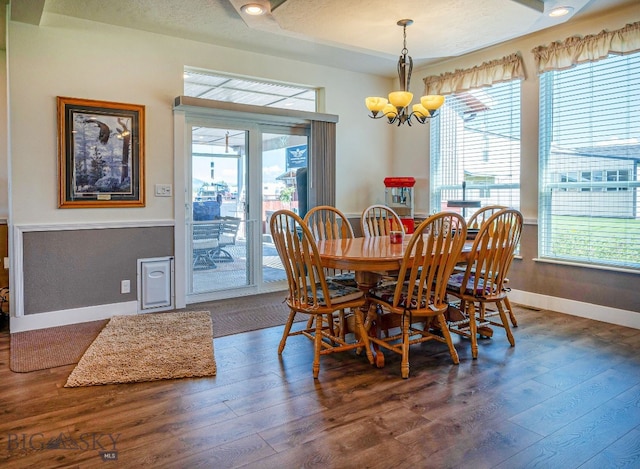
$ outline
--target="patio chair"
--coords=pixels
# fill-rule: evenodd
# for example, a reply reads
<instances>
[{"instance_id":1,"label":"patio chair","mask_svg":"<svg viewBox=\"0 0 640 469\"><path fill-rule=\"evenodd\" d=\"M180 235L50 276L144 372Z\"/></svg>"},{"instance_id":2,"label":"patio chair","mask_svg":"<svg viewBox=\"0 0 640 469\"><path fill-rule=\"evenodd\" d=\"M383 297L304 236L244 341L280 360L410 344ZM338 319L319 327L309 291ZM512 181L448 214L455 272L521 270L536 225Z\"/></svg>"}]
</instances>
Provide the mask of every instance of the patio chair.
<instances>
[{"instance_id":1,"label":"patio chair","mask_svg":"<svg viewBox=\"0 0 640 469\"><path fill-rule=\"evenodd\" d=\"M236 217L223 217L217 221L221 226L218 246L213 255L214 260L218 262L232 262L234 258L231 253L223 248L235 245L241 221L241 219Z\"/></svg>"},{"instance_id":2,"label":"patio chair","mask_svg":"<svg viewBox=\"0 0 640 469\"><path fill-rule=\"evenodd\" d=\"M217 221L211 221L207 222L194 222L192 226L193 252L193 266L194 270L201 270L214 269L217 267L216 262L216 256L220 249L220 237L222 229L222 224Z\"/></svg>"}]
</instances>

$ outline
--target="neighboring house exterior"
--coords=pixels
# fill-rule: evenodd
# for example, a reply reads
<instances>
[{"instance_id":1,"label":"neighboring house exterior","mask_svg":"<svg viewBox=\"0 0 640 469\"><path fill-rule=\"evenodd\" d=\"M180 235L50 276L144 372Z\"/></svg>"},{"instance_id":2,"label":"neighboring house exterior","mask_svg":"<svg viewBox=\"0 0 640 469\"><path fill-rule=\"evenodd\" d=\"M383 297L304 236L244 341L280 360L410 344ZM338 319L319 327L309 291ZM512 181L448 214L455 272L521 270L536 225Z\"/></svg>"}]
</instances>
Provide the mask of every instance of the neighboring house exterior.
<instances>
[{"instance_id":1,"label":"neighboring house exterior","mask_svg":"<svg viewBox=\"0 0 640 469\"><path fill-rule=\"evenodd\" d=\"M558 147L552 148L548 171L555 185L552 195L552 213L556 215L566 215L579 216L583 214L597 212L597 207L602 207L602 217L638 218L638 191L631 190L639 183L640 144L621 144L617 145L594 147L586 147L573 150L566 150ZM575 171L577 165L581 170Z\"/></svg>"}]
</instances>

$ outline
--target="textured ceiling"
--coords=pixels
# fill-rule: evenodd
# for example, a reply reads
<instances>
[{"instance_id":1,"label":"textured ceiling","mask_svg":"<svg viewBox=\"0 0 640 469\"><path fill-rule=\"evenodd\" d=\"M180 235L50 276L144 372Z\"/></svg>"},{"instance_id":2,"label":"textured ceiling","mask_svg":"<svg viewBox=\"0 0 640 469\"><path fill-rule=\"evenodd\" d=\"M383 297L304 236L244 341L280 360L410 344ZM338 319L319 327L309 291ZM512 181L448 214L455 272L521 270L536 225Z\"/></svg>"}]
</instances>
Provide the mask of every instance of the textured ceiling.
<instances>
[{"instance_id":1,"label":"textured ceiling","mask_svg":"<svg viewBox=\"0 0 640 469\"><path fill-rule=\"evenodd\" d=\"M11 19L38 24L48 14L61 14L114 25L306 61L389 76L395 75L395 65L402 48L402 29L395 24L401 18L412 18L415 24L407 28L407 47L416 64L423 65L483 48L577 17L600 14L616 6L637 4L638 0L495 0L292 0L280 1L271 13L260 17L247 17L240 13L240 8L247 0L11 0ZM552 21L540 11L558 4L574 6L573 17Z\"/></svg>"}]
</instances>

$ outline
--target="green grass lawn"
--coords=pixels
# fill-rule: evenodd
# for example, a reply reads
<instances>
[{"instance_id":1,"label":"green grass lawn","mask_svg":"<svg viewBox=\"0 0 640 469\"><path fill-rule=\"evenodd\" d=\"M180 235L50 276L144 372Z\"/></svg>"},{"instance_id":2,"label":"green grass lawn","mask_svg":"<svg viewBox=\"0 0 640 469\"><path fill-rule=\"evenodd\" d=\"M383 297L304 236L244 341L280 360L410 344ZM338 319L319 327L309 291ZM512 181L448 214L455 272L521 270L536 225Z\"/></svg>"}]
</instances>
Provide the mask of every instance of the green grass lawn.
<instances>
[{"instance_id":1,"label":"green grass lawn","mask_svg":"<svg viewBox=\"0 0 640 469\"><path fill-rule=\"evenodd\" d=\"M640 219L594 218L572 216L553 216L552 241L552 253L559 257L575 260L598 261L614 265L622 263L627 266L634 264L640 267Z\"/></svg>"}]
</instances>

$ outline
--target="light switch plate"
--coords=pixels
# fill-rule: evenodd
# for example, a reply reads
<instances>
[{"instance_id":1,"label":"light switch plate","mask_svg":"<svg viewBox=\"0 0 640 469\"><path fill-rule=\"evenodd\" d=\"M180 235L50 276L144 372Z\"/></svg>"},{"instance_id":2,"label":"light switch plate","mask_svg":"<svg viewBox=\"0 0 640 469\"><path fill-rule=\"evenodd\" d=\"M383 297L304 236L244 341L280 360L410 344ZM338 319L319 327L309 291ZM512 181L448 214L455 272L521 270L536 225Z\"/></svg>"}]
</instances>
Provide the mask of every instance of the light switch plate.
<instances>
[{"instance_id":1,"label":"light switch plate","mask_svg":"<svg viewBox=\"0 0 640 469\"><path fill-rule=\"evenodd\" d=\"M156 184L155 187L155 196L158 197L171 197L172 195L172 185L170 184Z\"/></svg>"}]
</instances>

